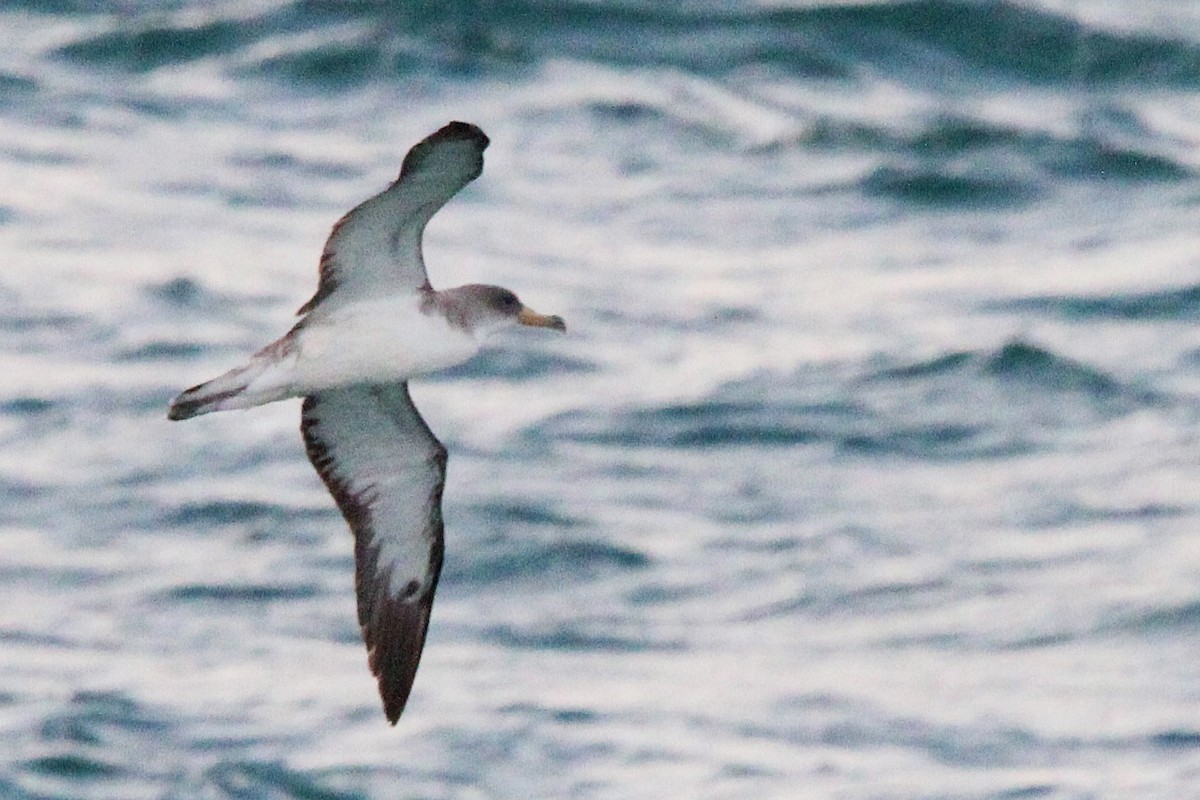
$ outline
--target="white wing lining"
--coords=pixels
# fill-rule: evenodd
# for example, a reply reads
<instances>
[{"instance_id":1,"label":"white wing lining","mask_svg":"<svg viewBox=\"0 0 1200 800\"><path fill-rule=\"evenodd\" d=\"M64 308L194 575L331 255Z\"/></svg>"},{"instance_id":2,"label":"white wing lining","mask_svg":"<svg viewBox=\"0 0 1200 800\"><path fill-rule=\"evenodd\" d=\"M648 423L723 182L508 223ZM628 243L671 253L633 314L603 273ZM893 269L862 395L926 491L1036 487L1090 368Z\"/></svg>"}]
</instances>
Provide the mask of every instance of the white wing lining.
<instances>
[{"instance_id":1,"label":"white wing lining","mask_svg":"<svg viewBox=\"0 0 1200 800\"><path fill-rule=\"evenodd\" d=\"M301 427L309 459L334 498L355 537L356 584L359 621L372 673L377 677L386 716L395 725L409 696L421 655L444 551L441 499L445 479L446 451L429 429L411 401L406 383L330 389L304 398Z\"/></svg>"}]
</instances>

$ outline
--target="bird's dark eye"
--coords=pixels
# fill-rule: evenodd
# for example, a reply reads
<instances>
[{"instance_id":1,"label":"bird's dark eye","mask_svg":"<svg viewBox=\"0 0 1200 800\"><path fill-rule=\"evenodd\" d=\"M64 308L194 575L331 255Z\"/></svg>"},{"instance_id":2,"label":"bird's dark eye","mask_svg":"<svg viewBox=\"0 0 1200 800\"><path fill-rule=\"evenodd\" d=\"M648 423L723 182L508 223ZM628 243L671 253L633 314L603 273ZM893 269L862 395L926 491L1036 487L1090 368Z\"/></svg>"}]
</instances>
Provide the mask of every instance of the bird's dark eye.
<instances>
[{"instance_id":1,"label":"bird's dark eye","mask_svg":"<svg viewBox=\"0 0 1200 800\"><path fill-rule=\"evenodd\" d=\"M499 306L505 310L511 310L520 306L520 303L516 295L510 292L504 292L499 298Z\"/></svg>"}]
</instances>

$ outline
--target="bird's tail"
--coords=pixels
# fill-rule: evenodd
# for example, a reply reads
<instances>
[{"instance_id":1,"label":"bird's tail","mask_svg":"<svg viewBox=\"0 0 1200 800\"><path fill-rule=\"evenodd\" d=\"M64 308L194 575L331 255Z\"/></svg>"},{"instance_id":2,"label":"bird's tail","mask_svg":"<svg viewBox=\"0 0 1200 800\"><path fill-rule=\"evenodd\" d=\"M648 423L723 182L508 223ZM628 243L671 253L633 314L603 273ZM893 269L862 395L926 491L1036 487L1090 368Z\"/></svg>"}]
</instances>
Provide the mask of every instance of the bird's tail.
<instances>
[{"instance_id":1,"label":"bird's tail","mask_svg":"<svg viewBox=\"0 0 1200 800\"><path fill-rule=\"evenodd\" d=\"M277 367L281 354L279 345L286 340L280 340L257 354L245 365L231 370L218 377L184 391L171 401L167 417L172 420L181 420L216 411L250 408L290 396L285 383L272 379L273 367Z\"/></svg>"}]
</instances>

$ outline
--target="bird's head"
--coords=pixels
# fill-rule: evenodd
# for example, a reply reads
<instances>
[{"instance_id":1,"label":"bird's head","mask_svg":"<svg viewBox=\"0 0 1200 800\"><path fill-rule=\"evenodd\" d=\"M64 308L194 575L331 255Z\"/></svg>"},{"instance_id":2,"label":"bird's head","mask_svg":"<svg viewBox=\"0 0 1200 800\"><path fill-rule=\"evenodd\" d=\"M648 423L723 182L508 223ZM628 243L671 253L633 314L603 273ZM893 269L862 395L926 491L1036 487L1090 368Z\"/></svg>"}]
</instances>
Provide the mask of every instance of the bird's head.
<instances>
[{"instance_id":1,"label":"bird's head","mask_svg":"<svg viewBox=\"0 0 1200 800\"><path fill-rule=\"evenodd\" d=\"M553 329L562 332L567 329L561 316L539 314L523 304L515 293L502 287L489 285L473 284L453 290L445 294L453 293L452 305L456 306L462 322L477 338L483 338L495 332L513 325L521 325Z\"/></svg>"}]
</instances>

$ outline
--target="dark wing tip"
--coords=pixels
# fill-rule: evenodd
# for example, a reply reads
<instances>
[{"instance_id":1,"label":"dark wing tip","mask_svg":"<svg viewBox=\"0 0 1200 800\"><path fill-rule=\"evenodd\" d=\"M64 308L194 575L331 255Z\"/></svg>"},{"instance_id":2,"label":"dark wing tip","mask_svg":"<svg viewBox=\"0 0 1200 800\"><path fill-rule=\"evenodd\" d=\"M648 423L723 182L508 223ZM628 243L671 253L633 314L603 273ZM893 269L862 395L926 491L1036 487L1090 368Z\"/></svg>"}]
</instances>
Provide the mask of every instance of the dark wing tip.
<instances>
[{"instance_id":1,"label":"dark wing tip","mask_svg":"<svg viewBox=\"0 0 1200 800\"><path fill-rule=\"evenodd\" d=\"M466 140L476 142L480 149L484 149L490 144L490 140L482 130L476 125L460 121L452 121L426 139L431 142L435 141Z\"/></svg>"},{"instance_id":2,"label":"dark wing tip","mask_svg":"<svg viewBox=\"0 0 1200 800\"><path fill-rule=\"evenodd\" d=\"M432 593L428 593L421 598L409 600L391 598L383 599L374 620L363 627L363 637L367 646L370 671L376 676L385 716L392 725L396 724L404 709L411 692L422 653L430 616Z\"/></svg>"},{"instance_id":3,"label":"dark wing tip","mask_svg":"<svg viewBox=\"0 0 1200 800\"><path fill-rule=\"evenodd\" d=\"M478 126L460 121L452 121L412 147L407 154L402 164L398 181L403 179L405 175L419 169L428 154L439 145L451 142L469 142L474 144L478 151L477 157L481 156L491 141ZM477 177L482 167L481 158L473 175Z\"/></svg>"}]
</instances>

